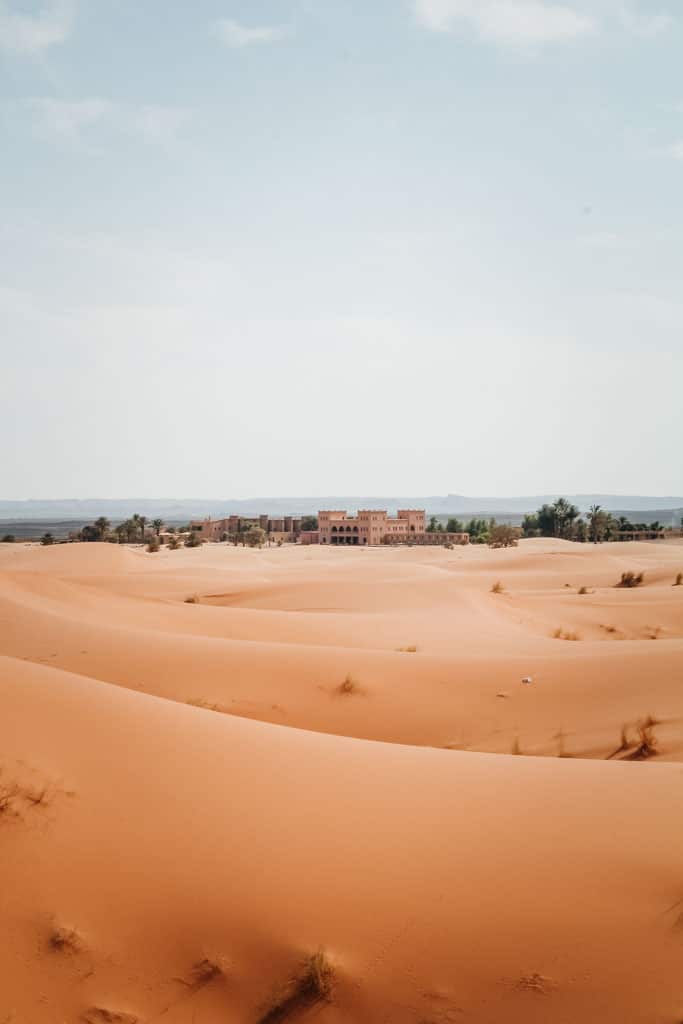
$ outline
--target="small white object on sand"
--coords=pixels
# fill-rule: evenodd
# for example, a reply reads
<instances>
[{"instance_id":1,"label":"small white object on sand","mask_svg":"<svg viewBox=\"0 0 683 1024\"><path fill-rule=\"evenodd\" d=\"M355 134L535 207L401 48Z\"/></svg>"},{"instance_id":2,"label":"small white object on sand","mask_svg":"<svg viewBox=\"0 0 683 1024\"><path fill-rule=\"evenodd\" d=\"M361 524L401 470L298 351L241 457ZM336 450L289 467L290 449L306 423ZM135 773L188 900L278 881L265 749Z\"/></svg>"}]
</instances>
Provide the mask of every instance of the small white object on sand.
<instances>
[{"instance_id":1,"label":"small white object on sand","mask_svg":"<svg viewBox=\"0 0 683 1024\"><path fill-rule=\"evenodd\" d=\"M522 678L522 683L525 684L531 684L532 682L532 677L530 676L526 676Z\"/></svg>"}]
</instances>

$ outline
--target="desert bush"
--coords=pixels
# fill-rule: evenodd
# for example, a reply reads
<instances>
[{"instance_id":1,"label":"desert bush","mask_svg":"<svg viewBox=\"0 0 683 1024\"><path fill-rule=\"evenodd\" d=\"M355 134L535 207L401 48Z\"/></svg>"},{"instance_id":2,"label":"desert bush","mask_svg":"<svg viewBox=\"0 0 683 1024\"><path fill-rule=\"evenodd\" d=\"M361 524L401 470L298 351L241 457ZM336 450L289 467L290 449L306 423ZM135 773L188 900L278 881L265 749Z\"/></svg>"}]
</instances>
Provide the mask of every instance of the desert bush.
<instances>
[{"instance_id":1,"label":"desert bush","mask_svg":"<svg viewBox=\"0 0 683 1024\"><path fill-rule=\"evenodd\" d=\"M266 533L261 527L250 527L243 535L244 542L250 547L262 547L266 539Z\"/></svg>"},{"instance_id":2,"label":"desert bush","mask_svg":"<svg viewBox=\"0 0 683 1024\"><path fill-rule=\"evenodd\" d=\"M201 546L203 542L196 532L192 531L186 539L185 542L185 547L191 548L195 548Z\"/></svg>"},{"instance_id":3,"label":"desert bush","mask_svg":"<svg viewBox=\"0 0 683 1024\"><path fill-rule=\"evenodd\" d=\"M41 545L45 546L49 546L55 543L55 538L51 532L46 532L41 539Z\"/></svg>"},{"instance_id":4,"label":"desert bush","mask_svg":"<svg viewBox=\"0 0 683 1024\"><path fill-rule=\"evenodd\" d=\"M147 552L152 553L157 553L160 549L160 541L158 537L154 535L149 541L146 547Z\"/></svg>"},{"instance_id":5,"label":"desert bush","mask_svg":"<svg viewBox=\"0 0 683 1024\"><path fill-rule=\"evenodd\" d=\"M590 593L590 592L586 586L581 586L578 592L579 595L586 595Z\"/></svg>"},{"instance_id":6,"label":"desert bush","mask_svg":"<svg viewBox=\"0 0 683 1024\"><path fill-rule=\"evenodd\" d=\"M259 1019L258 1024L278 1024L307 1009L328 1000L331 996L334 984L334 970L324 950L320 950L304 961L296 975L288 982L281 993Z\"/></svg>"},{"instance_id":7,"label":"desert bush","mask_svg":"<svg viewBox=\"0 0 683 1024\"><path fill-rule=\"evenodd\" d=\"M453 550L454 546L452 542L449 541L444 544L444 548L448 550Z\"/></svg>"},{"instance_id":8,"label":"desert bush","mask_svg":"<svg viewBox=\"0 0 683 1024\"><path fill-rule=\"evenodd\" d=\"M358 691L358 683L349 675L347 675L338 688L338 692L343 695L348 695Z\"/></svg>"},{"instance_id":9,"label":"desert bush","mask_svg":"<svg viewBox=\"0 0 683 1024\"><path fill-rule=\"evenodd\" d=\"M190 978L186 983L193 989L199 989L225 974L226 967L216 959L208 957L201 960L192 967Z\"/></svg>"},{"instance_id":10,"label":"desert bush","mask_svg":"<svg viewBox=\"0 0 683 1024\"><path fill-rule=\"evenodd\" d=\"M521 531L514 527L504 524L498 524L491 527L488 537L488 545L493 548L504 548L517 546Z\"/></svg>"},{"instance_id":11,"label":"desert bush","mask_svg":"<svg viewBox=\"0 0 683 1024\"><path fill-rule=\"evenodd\" d=\"M212 702L207 699L202 697L187 699L186 703L191 706L205 710L223 714L229 714L230 710L227 706Z\"/></svg>"},{"instance_id":12,"label":"desert bush","mask_svg":"<svg viewBox=\"0 0 683 1024\"><path fill-rule=\"evenodd\" d=\"M504 588L501 582L499 580L493 584L491 588L491 592L496 594L500 594L504 592Z\"/></svg>"},{"instance_id":13,"label":"desert bush","mask_svg":"<svg viewBox=\"0 0 683 1024\"><path fill-rule=\"evenodd\" d=\"M69 953L77 952L80 948L82 944L78 933L73 929L55 924L51 929L48 938L48 944L49 948L56 952Z\"/></svg>"},{"instance_id":14,"label":"desert bush","mask_svg":"<svg viewBox=\"0 0 683 1024\"><path fill-rule=\"evenodd\" d=\"M636 727L638 736L638 743L636 748L628 757L629 760L643 760L654 756L658 753L657 746L657 739L654 731L654 727L658 722L650 715L644 719L636 723Z\"/></svg>"},{"instance_id":15,"label":"desert bush","mask_svg":"<svg viewBox=\"0 0 683 1024\"><path fill-rule=\"evenodd\" d=\"M199 604L200 602L199 596L196 594L194 594L189 596L184 599L184 603L193 604Z\"/></svg>"},{"instance_id":16,"label":"desert bush","mask_svg":"<svg viewBox=\"0 0 683 1024\"><path fill-rule=\"evenodd\" d=\"M617 588L633 588L641 585L644 580L644 574L642 571L636 575L633 571L622 572L620 581L616 585Z\"/></svg>"},{"instance_id":17,"label":"desert bush","mask_svg":"<svg viewBox=\"0 0 683 1024\"><path fill-rule=\"evenodd\" d=\"M168 540L167 546L171 550L177 550L180 546L177 536L171 535Z\"/></svg>"},{"instance_id":18,"label":"desert bush","mask_svg":"<svg viewBox=\"0 0 683 1024\"><path fill-rule=\"evenodd\" d=\"M683 584L683 573L679 572L676 576L675 583L672 585L677 586L682 586Z\"/></svg>"},{"instance_id":19,"label":"desert bush","mask_svg":"<svg viewBox=\"0 0 683 1024\"><path fill-rule=\"evenodd\" d=\"M580 641L580 635L574 631L566 631L561 627L557 627L553 633L553 638L568 641Z\"/></svg>"},{"instance_id":20,"label":"desert bush","mask_svg":"<svg viewBox=\"0 0 683 1024\"><path fill-rule=\"evenodd\" d=\"M396 650L401 653L415 653L418 651L418 647L415 645L409 645L411 646L401 647Z\"/></svg>"},{"instance_id":21,"label":"desert bush","mask_svg":"<svg viewBox=\"0 0 683 1024\"><path fill-rule=\"evenodd\" d=\"M7 534L2 537L2 543L6 543L11 544L15 543L15 536L11 534Z\"/></svg>"},{"instance_id":22,"label":"desert bush","mask_svg":"<svg viewBox=\"0 0 683 1024\"><path fill-rule=\"evenodd\" d=\"M19 795L19 790L15 783L7 783L0 785L0 817L5 814L8 814L14 811L15 803Z\"/></svg>"},{"instance_id":23,"label":"desert bush","mask_svg":"<svg viewBox=\"0 0 683 1024\"><path fill-rule=\"evenodd\" d=\"M651 714L642 719L635 723L636 738L631 737L628 724L622 725L620 732L620 741L618 747L607 756L608 760L616 757L620 754L625 754L623 760L643 760L658 754L657 739L653 728L659 723ZM627 754L631 747L635 748Z\"/></svg>"}]
</instances>

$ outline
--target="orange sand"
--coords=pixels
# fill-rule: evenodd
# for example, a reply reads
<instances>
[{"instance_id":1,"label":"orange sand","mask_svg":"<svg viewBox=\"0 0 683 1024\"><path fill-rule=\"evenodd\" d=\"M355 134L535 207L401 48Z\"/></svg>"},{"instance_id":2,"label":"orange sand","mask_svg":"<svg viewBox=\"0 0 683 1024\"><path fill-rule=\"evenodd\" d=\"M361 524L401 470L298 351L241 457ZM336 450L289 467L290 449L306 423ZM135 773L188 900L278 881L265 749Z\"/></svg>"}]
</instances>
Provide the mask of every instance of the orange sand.
<instances>
[{"instance_id":1,"label":"orange sand","mask_svg":"<svg viewBox=\"0 0 683 1024\"><path fill-rule=\"evenodd\" d=\"M246 550L220 546L155 554L110 545L0 546L0 924L0 1024L258 1024L309 955L323 948L335 974L331 998L278 1019L363 1024L450 1024L456 1022L679 1024L683 1011L683 587L671 586L683 563L683 546L660 544L579 545L530 540L513 549ZM654 757L637 761L637 721L653 717ZM613 585L627 568L646 573L642 588L618 591Z\"/></svg>"}]
</instances>

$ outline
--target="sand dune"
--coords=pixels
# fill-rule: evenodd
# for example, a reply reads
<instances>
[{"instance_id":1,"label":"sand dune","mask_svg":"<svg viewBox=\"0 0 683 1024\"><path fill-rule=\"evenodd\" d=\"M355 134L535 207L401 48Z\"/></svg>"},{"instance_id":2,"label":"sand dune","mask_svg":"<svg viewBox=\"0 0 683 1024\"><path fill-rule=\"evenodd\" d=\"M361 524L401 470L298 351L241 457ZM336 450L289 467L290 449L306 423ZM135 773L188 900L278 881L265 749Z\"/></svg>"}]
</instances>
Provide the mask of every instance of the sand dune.
<instances>
[{"instance_id":1,"label":"sand dune","mask_svg":"<svg viewBox=\"0 0 683 1024\"><path fill-rule=\"evenodd\" d=\"M426 1024L453 1022L679 1022L683 1017L683 901L681 800L683 747L683 587L671 586L683 565L683 548L651 544L588 546L533 540L513 549L329 551L312 548L251 551L221 546L156 554L108 545L0 546L0 860L3 876L0 1023L213 1024L308 1020ZM306 965L319 950L330 971L326 998L314 999ZM623 570L644 571L644 584L633 591L613 588ZM650 715L651 756L638 761L638 726Z\"/></svg>"}]
</instances>

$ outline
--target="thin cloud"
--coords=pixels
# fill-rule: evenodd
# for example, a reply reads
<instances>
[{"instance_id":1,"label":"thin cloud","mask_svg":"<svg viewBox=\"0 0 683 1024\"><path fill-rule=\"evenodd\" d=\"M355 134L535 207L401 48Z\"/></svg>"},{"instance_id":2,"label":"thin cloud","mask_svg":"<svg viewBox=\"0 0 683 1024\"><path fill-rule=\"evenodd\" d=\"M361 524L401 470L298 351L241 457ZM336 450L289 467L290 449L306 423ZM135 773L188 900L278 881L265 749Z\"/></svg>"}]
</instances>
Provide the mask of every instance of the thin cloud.
<instances>
[{"instance_id":1,"label":"thin cloud","mask_svg":"<svg viewBox=\"0 0 683 1024\"><path fill-rule=\"evenodd\" d=\"M64 100L47 97L35 97L23 101L23 105L28 112L33 125L40 134L72 139L78 138L83 131L103 120L113 109L113 104L103 99L95 97L76 100Z\"/></svg>"},{"instance_id":2,"label":"thin cloud","mask_svg":"<svg viewBox=\"0 0 683 1024\"><path fill-rule=\"evenodd\" d=\"M89 97L67 100L50 97L35 97L21 101L14 106L15 113L27 113L32 128L41 137L79 141L97 128L134 135L153 145L170 145L176 141L182 127L188 119L190 113L183 108L154 104L131 105L122 104L100 97Z\"/></svg>"},{"instance_id":3,"label":"thin cloud","mask_svg":"<svg viewBox=\"0 0 683 1024\"><path fill-rule=\"evenodd\" d=\"M432 31L446 33L466 26L474 30L482 39L506 45L531 46L568 41L594 32L597 26L595 19L570 6L536 0L415 0L415 14L419 24Z\"/></svg>"},{"instance_id":4,"label":"thin cloud","mask_svg":"<svg viewBox=\"0 0 683 1024\"><path fill-rule=\"evenodd\" d=\"M647 38L651 38L660 35L675 25L675 19L666 12L654 13L643 13L631 5L622 5L617 12L617 18L625 30L631 34Z\"/></svg>"},{"instance_id":5,"label":"thin cloud","mask_svg":"<svg viewBox=\"0 0 683 1024\"><path fill-rule=\"evenodd\" d=\"M419 24L431 31L445 33L468 27L484 40L507 46L530 47L573 40L600 31L620 31L643 38L654 38L666 32L676 24L676 19L666 11L644 11L638 0L523 0L413 0L415 16Z\"/></svg>"},{"instance_id":6,"label":"thin cloud","mask_svg":"<svg viewBox=\"0 0 683 1024\"><path fill-rule=\"evenodd\" d=\"M213 29L216 36L227 46L233 48L244 48L249 46L276 42L288 35L288 30L282 26L267 25L261 26L248 26L231 19L222 18L213 23Z\"/></svg>"},{"instance_id":7,"label":"thin cloud","mask_svg":"<svg viewBox=\"0 0 683 1024\"><path fill-rule=\"evenodd\" d=\"M170 145L178 140L181 130L189 118L189 112L183 108L154 104L140 106L128 112L128 122L132 131L139 135L151 144L164 145Z\"/></svg>"},{"instance_id":8,"label":"thin cloud","mask_svg":"<svg viewBox=\"0 0 683 1024\"><path fill-rule=\"evenodd\" d=\"M53 0L35 14L28 14L17 10L5 0L0 0L0 50L10 53L20 55L36 56L52 46L64 43L71 34L75 18L75 0Z\"/></svg>"}]
</instances>

